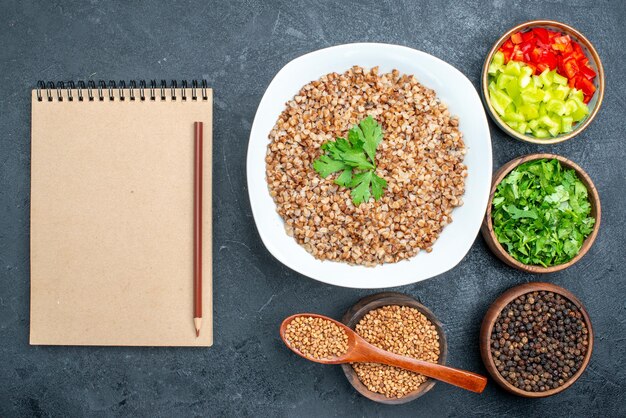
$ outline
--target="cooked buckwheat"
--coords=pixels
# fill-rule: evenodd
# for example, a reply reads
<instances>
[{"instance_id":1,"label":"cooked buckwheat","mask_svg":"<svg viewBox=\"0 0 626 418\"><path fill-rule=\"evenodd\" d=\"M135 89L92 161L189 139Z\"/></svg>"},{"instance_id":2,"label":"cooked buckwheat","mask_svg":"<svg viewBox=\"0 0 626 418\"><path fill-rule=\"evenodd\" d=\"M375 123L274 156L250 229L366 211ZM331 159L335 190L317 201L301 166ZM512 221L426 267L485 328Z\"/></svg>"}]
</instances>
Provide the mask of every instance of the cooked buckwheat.
<instances>
[{"instance_id":1,"label":"cooked buckwheat","mask_svg":"<svg viewBox=\"0 0 626 418\"><path fill-rule=\"evenodd\" d=\"M411 75L400 74L397 70L379 76L377 67L368 71L356 66L342 74L330 73L304 86L286 106L271 132L266 159L266 175L270 193L277 205L277 211L284 220L287 233L317 258L370 266L402 260L414 256L422 249L429 252L444 226L452 222L451 210L461 204L467 170L463 163L465 148L456 118L450 116L445 104L440 102L434 91L423 86ZM335 174L323 180L311 165L321 154L320 146L327 141L346 136L349 129L370 114L383 126L384 137L376 152L377 173L389 183L380 201L374 199L355 207L350 196L350 190L334 184Z\"/></svg>"}]
</instances>

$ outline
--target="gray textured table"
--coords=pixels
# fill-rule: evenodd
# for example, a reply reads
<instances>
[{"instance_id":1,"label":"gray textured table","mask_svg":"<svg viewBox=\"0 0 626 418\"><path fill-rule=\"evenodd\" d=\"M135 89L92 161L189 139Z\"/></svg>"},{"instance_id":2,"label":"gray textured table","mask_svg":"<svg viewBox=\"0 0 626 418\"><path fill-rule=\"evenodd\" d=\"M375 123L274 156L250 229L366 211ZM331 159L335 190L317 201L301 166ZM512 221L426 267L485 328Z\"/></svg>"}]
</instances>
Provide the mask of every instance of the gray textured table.
<instances>
[{"instance_id":1,"label":"gray textured table","mask_svg":"<svg viewBox=\"0 0 626 418\"><path fill-rule=\"evenodd\" d=\"M623 254L626 232L623 216L626 207L624 133L626 38L622 29L626 16L626 4L620 1L483 2L436 1L416 3L408 1L256 2L180 2L160 5L155 2L44 1L38 2L2 0L0 18L0 255L0 416L187 416L191 415L344 416L350 415L429 416L507 415L550 416L626 416L626 287ZM282 318L296 311L314 311L338 317L359 298L374 292L331 287L303 277L278 263L262 245L252 219L244 174L248 135L258 102L274 74L287 62L304 53L327 46L360 41L396 43L423 50L457 66L478 88L481 63L491 43L513 24L536 18L553 18L573 25L593 40L604 62L609 86L598 118L579 138L550 148L514 142L491 124L495 167L518 155L548 150L568 156L587 170L599 189L603 205L602 229L594 246L584 259L571 269L545 277L523 274L504 266L489 252L480 236L461 264L449 272L428 281L395 289L415 296L440 318L448 335L450 364L484 373L477 346L479 323L490 302L505 289L528 280L544 279L566 287L579 296L590 312L597 338L590 366L580 380L564 394L543 400L525 400L508 395L491 383L480 397L443 384L416 402L396 407L373 404L351 389L339 368L308 363L284 349L276 332ZM30 90L38 80L90 79L207 79L215 90L214 157L215 346L210 349L48 347L28 346L29 302L29 168Z\"/></svg>"}]
</instances>

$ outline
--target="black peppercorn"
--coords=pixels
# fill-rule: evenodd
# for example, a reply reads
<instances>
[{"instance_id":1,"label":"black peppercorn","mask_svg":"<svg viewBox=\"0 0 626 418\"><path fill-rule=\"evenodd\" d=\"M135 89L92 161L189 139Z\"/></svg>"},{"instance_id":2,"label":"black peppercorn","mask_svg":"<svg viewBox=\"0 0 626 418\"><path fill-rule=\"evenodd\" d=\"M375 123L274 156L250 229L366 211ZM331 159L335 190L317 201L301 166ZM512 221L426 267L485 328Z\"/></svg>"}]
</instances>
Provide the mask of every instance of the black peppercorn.
<instances>
[{"instance_id":1,"label":"black peppercorn","mask_svg":"<svg viewBox=\"0 0 626 418\"><path fill-rule=\"evenodd\" d=\"M588 343L588 331L582 315L577 306L567 299L552 292L541 291L528 293L517 298L504 308L497 319L491 335L491 351L497 369L504 378L515 387L530 392L542 392L560 387L573 377L580 368L587 353Z\"/></svg>"}]
</instances>

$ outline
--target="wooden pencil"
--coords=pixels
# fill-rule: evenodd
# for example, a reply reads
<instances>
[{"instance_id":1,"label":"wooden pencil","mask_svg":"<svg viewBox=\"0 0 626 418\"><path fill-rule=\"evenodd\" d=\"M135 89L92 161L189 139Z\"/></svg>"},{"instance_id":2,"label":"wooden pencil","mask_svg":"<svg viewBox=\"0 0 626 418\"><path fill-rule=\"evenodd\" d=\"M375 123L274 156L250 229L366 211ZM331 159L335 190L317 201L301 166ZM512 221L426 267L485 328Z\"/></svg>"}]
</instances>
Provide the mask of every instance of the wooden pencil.
<instances>
[{"instance_id":1,"label":"wooden pencil","mask_svg":"<svg viewBox=\"0 0 626 418\"><path fill-rule=\"evenodd\" d=\"M194 125L194 261L194 324L196 332L196 336L199 337L202 324L202 188L202 182L203 176L202 172L203 138L203 122L195 122Z\"/></svg>"}]
</instances>

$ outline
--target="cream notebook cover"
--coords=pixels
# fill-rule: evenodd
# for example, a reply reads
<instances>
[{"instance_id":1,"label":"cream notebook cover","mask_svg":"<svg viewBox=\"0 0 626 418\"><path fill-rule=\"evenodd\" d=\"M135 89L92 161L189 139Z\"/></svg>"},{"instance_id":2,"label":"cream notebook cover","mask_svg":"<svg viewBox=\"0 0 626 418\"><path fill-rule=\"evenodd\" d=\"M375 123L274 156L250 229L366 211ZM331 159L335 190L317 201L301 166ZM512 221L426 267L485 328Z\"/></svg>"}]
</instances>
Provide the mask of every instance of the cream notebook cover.
<instances>
[{"instance_id":1,"label":"cream notebook cover","mask_svg":"<svg viewBox=\"0 0 626 418\"><path fill-rule=\"evenodd\" d=\"M32 91L30 260L31 278L30 343L34 345L204 346L212 346L212 159L212 91L207 88L85 88L40 88ZM203 210L203 322L200 337L196 338L193 322L193 213L194 121L204 122Z\"/></svg>"}]
</instances>

